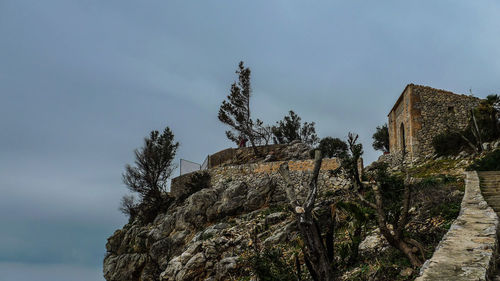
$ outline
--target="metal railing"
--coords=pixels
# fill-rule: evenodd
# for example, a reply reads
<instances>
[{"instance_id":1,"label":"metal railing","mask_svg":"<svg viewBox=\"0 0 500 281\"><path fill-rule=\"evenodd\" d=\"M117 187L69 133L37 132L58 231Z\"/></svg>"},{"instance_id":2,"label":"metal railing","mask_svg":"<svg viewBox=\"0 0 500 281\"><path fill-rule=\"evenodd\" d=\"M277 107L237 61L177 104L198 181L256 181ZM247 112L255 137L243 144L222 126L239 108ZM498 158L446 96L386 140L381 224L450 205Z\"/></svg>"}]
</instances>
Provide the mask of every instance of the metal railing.
<instances>
[{"instance_id":1,"label":"metal railing","mask_svg":"<svg viewBox=\"0 0 500 281\"><path fill-rule=\"evenodd\" d=\"M201 166L200 164L190 161L184 159L180 159L180 174L181 176L185 174L200 170Z\"/></svg>"},{"instance_id":2,"label":"metal railing","mask_svg":"<svg viewBox=\"0 0 500 281\"><path fill-rule=\"evenodd\" d=\"M209 169L209 165L210 155L208 155L205 159L203 163L201 165L195 162L183 159L180 159L180 176L197 171L201 170L205 170Z\"/></svg>"},{"instance_id":3,"label":"metal railing","mask_svg":"<svg viewBox=\"0 0 500 281\"><path fill-rule=\"evenodd\" d=\"M207 170L209 168L209 164L210 156L209 154L205 159L200 168L200 170Z\"/></svg>"}]
</instances>

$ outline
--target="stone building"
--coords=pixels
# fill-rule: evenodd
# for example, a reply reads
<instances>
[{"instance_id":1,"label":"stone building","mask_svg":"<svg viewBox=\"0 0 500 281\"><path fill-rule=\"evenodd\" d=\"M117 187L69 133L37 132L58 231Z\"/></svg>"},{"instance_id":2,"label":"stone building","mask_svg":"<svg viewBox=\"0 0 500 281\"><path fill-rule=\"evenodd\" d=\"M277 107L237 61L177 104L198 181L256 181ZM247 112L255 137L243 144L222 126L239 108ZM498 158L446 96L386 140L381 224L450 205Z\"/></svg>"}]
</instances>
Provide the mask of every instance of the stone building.
<instances>
[{"instance_id":1,"label":"stone building","mask_svg":"<svg viewBox=\"0 0 500 281\"><path fill-rule=\"evenodd\" d=\"M388 122L390 151L392 155L400 154L404 148L410 160L414 160L419 157L429 155L433 153L432 139L439 134L449 129L464 129L468 124L470 115L469 110L478 105L480 99L472 96L452 93L452 92L419 85L408 84L403 91L388 115Z\"/></svg>"}]
</instances>

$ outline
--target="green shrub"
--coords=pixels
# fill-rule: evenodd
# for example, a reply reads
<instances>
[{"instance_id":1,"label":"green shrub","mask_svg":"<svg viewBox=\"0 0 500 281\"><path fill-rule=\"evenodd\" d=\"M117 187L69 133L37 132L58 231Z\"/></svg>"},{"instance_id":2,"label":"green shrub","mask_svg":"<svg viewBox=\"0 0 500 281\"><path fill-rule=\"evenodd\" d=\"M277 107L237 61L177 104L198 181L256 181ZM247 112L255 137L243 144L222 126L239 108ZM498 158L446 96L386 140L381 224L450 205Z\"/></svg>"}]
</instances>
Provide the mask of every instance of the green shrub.
<instances>
[{"instance_id":1,"label":"green shrub","mask_svg":"<svg viewBox=\"0 0 500 281\"><path fill-rule=\"evenodd\" d=\"M488 171L500 171L500 149L496 149L495 151L491 152L484 157L480 159L476 159L467 169L467 170Z\"/></svg>"},{"instance_id":2,"label":"green shrub","mask_svg":"<svg viewBox=\"0 0 500 281\"><path fill-rule=\"evenodd\" d=\"M436 216L441 215L444 219L448 220L452 220L456 218L460 212L461 206L460 202L442 202L431 209L431 216Z\"/></svg>"},{"instance_id":3,"label":"green shrub","mask_svg":"<svg viewBox=\"0 0 500 281\"><path fill-rule=\"evenodd\" d=\"M465 147L466 143L462 138L459 133L453 132L446 132L438 135L432 140L432 144L436 153L441 156L444 156L457 154Z\"/></svg>"},{"instance_id":4,"label":"green shrub","mask_svg":"<svg viewBox=\"0 0 500 281\"><path fill-rule=\"evenodd\" d=\"M336 157L340 157L346 153L348 149L347 143L339 138L326 137L322 139L321 140L317 148L318 149L322 152L323 157L327 157L329 158ZM312 154L312 159L314 156L314 154Z\"/></svg>"},{"instance_id":5,"label":"green shrub","mask_svg":"<svg viewBox=\"0 0 500 281\"><path fill-rule=\"evenodd\" d=\"M280 281L297 280L297 277L294 273L293 267L288 264L283 257L283 253L280 248L274 248L270 249L266 248L260 253L255 253L253 256L249 257L248 261L252 270L258 278L262 281Z\"/></svg>"},{"instance_id":6,"label":"green shrub","mask_svg":"<svg viewBox=\"0 0 500 281\"><path fill-rule=\"evenodd\" d=\"M139 204L137 206L137 215L142 224L147 224L154 221L158 214L166 213L168 209L172 204L174 202L174 198L166 194L162 194L160 198L155 198L155 200L144 200Z\"/></svg>"}]
</instances>

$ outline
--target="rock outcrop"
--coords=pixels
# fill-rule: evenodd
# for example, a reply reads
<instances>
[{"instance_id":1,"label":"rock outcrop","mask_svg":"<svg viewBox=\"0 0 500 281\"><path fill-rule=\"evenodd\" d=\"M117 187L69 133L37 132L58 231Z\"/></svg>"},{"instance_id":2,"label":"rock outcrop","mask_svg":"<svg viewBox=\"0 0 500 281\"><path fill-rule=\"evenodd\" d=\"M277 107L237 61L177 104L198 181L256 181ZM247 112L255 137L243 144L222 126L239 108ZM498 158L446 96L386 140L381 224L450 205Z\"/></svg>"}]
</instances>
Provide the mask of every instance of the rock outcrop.
<instances>
[{"instance_id":1,"label":"rock outcrop","mask_svg":"<svg viewBox=\"0 0 500 281\"><path fill-rule=\"evenodd\" d=\"M158 215L152 223L143 225L137 220L126 225L121 230L117 230L108 240L106 247L108 253L104 260L104 275L107 281L169 280L173 281L190 280L226 280L241 268L241 255L252 249L252 245L256 239L264 245L274 245L297 237L294 220L290 212L285 212L287 204L284 190L276 174L261 173L258 177L248 175L228 176L213 179L213 185L192 194L184 200L178 200L169 207L167 212ZM329 176L325 173L324 180ZM306 176L307 172L300 172Z\"/></svg>"}]
</instances>

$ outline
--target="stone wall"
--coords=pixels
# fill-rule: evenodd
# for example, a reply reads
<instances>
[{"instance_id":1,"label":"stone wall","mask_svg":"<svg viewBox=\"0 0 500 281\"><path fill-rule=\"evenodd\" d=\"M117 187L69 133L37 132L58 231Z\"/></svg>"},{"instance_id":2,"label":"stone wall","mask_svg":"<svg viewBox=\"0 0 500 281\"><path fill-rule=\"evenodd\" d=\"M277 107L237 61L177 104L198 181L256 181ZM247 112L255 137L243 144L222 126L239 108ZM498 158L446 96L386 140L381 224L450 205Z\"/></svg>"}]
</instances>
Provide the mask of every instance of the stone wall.
<instances>
[{"instance_id":1,"label":"stone wall","mask_svg":"<svg viewBox=\"0 0 500 281\"><path fill-rule=\"evenodd\" d=\"M251 147L244 147L240 148L229 148L218 152L208 156L209 160L208 161L208 167L211 168L228 164L232 164L236 158L240 157L248 160L252 160L248 158L255 158L253 148ZM269 145L259 146L257 148L260 153L265 156L271 153L275 154L278 150L279 151L288 145L282 144L277 144L273 145Z\"/></svg>"},{"instance_id":2,"label":"stone wall","mask_svg":"<svg viewBox=\"0 0 500 281\"><path fill-rule=\"evenodd\" d=\"M498 247L497 234L499 221L498 217L492 208L486 202L481 194L477 172L476 171L466 172L466 189L461 205L461 210L459 215L439 244L431 259L426 261L421 270L421 276L414 280L419 281L427 281L450 280L456 281L483 280L489 280L490 275L495 271L495 259L497 255Z\"/></svg>"},{"instance_id":3,"label":"stone wall","mask_svg":"<svg viewBox=\"0 0 500 281\"><path fill-rule=\"evenodd\" d=\"M396 153L402 151L404 147L410 156L413 156L413 152L415 145L418 141L415 137L417 131L421 128L419 123L415 121L420 115L419 108L415 106L419 101L418 96L414 95L410 83L405 89L389 114L388 119L389 138L390 150L391 153Z\"/></svg>"},{"instance_id":4,"label":"stone wall","mask_svg":"<svg viewBox=\"0 0 500 281\"><path fill-rule=\"evenodd\" d=\"M286 161L274 161L276 162L258 163L217 167L206 171L211 174L211 185L214 186L223 181L241 180L247 182L252 182L261 177L270 177L276 179L278 182L282 180L277 169ZM325 158L322 162L318 184L320 189L325 188L333 189L345 186L348 181L332 175L331 171L335 170L340 166L339 161L335 158ZM286 162L288 163L291 177L295 183L304 185L308 184L312 170L314 165L313 160L291 160ZM204 171L200 171L173 178L171 182L170 194L176 198L178 198L185 194L190 192L185 185L193 174L202 172Z\"/></svg>"},{"instance_id":5,"label":"stone wall","mask_svg":"<svg viewBox=\"0 0 500 281\"><path fill-rule=\"evenodd\" d=\"M259 154L256 156L252 147L230 148L223 150L208 156L208 168L230 165L238 165L250 163L255 163L264 161L265 159L269 157L268 161L281 161L295 159L303 160L310 158L309 154L311 147L298 141L296 141L289 144L278 144L258 146L256 148Z\"/></svg>"},{"instance_id":6,"label":"stone wall","mask_svg":"<svg viewBox=\"0 0 500 281\"><path fill-rule=\"evenodd\" d=\"M457 130L465 129L468 125L470 116L469 110L479 105L480 99L472 96L455 94L451 92L441 90L437 90L429 87L415 87L413 90L415 95L419 96L420 102L416 105L422 115L416 121L421 124L421 128L417 133L416 137L419 141L418 146L418 152L422 155L428 155L434 153L432 145L432 141L434 137L450 128Z\"/></svg>"},{"instance_id":7,"label":"stone wall","mask_svg":"<svg viewBox=\"0 0 500 281\"><path fill-rule=\"evenodd\" d=\"M391 153L400 153L404 147L410 160L429 155L435 153L432 145L432 141L434 137L443 132L449 127L460 130L468 126L469 110L479 104L480 99L471 96L455 94L448 91L431 88L431 87L409 84L398 99L388 116L389 141Z\"/></svg>"}]
</instances>

